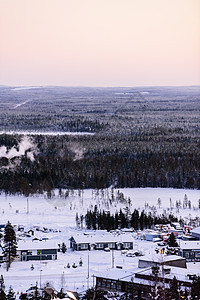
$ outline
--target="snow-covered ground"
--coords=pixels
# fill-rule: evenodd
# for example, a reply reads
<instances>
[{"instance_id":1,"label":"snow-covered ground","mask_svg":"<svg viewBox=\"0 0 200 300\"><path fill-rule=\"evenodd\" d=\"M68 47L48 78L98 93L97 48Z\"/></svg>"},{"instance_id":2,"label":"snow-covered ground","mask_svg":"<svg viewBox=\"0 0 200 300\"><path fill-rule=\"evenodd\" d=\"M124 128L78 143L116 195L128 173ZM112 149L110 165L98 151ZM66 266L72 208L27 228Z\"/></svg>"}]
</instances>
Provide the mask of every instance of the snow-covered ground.
<instances>
[{"instance_id":1,"label":"snow-covered ground","mask_svg":"<svg viewBox=\"0 0 200 300\"><path fill-rule=\"evenodd\" d=\"M59 196L59 191L55 190L54 194L50 199L45 195L36 195L27 197L23 196L12 196L1 194L0 197L0 209L1 223L5 223L9 220L12 224L30 224L48 226L56 228L60 225L67 227L75 227L75 219L76 213L81 214L85 214L88 209L93 209L96 204L99 209L109 210L112 214L121 208L129 207L132 212L136 208L142 210L148 205L148 210L152 208L157 210L158 213L162 213L163 210L169 212L170 200L171 199L172 208L170 211L174 214L182 217L191 215L192 217L199 216L200 211L198 207L200 196L200 190L173 189L151 188L126 188L114 190L115 201L110 201L111 195L112 194L111 189L101 190L95 190L89 189L81 191L74 190L70 191L68 196L65 196L65 190L63 190L61 196ZM177 209L175 203L180 200L182 204L186 194L191 203L191 209ZM124 194L125 201L117 200L118 191ZM160 209L158 203L158 197L161 201ZM131 201L129 206L129 197Z\"/></svg>"},{"instance_id":2,"label":"snow-covered ground","mask_svg":"<svg viewBox=\"0 0 200 300\"><path fill-rule=\"evenodd\" d=\"M40 131L16 130L2 130L4 131L0 131L0 134L15 135L15 134L20 135L29 135L33 136L42 135L47 136L70 135L94 135L94 133L86 132L71 132L53 131ZM20 103L22 104L18 104L18 106L24 104L26 103Z\"/></svg>"},{"instance_id":3,"label":"snow-covered ground","mask_svg":"<svg viewBox=\"0 0 200 300\"><path fill-rule=\"evenodd\" d=\"M186 217L194 217L199 215L198 202L200 196L200 192L196 190L164 189L158 188L132 189L128 188L118 190L124 194L125 201L116 200L113 204L110 200L112 194L112 190L108 189L100 191L90 189L82 191L65 191L59 194L58 190L55 191L50 200L46 195L36 195L27 197L23 196L11 196L3 194L0 195L0 224L4 224L10 221L12 225L24 225L28 227L39 226L55 230L48 233L37 232L38 237L46 237L58 243L64 242L69 248L69 239L77 231L75 217L76 219L76 213L84 215L88 209L93 209L95 204L100 209L108 210L113 213L120 209L129 206L131 212L136 208L143 210L148 203L148 209L155 207L159 213L167 212L171 202L172 213L179 216ZM138 257L127 257L119 251L110 252L100 251L72 251L68 249L66 253L58 253L58 259L54 261L43 261L13 262L8 272L3 264L0 268L0 274L3 274L7 289L10 285L18 292L24 291L37 281L39 286L49 282L58 290L62 287L73 290L81 291L86 289L93 284L93 274L99 272L103 272L112 266L113 256L114 258L114 266L123 266L123 269L130 270L137 267ZM145 254L152 255L156 246L153 242L135 240L134 249L140 249ZM186 194L191 203L191 209L177 209L175 205L176 201L183 201ZM74 262L78 267L75 269L65 267L69 263L71 266ZM199 269L199 263L194 264L190 263L190 269L194 268ZM117 189L113 191L115 199L119 193ZM79 266L80 257L83 262L83 267ZM159 197L161 201L161 207L159 208L158 201ZM35 270L30 270L33 263ZM89 271L89 280L87 278ZM131 201L128 201L129 196Z\"/></svg>"}]
</instances>

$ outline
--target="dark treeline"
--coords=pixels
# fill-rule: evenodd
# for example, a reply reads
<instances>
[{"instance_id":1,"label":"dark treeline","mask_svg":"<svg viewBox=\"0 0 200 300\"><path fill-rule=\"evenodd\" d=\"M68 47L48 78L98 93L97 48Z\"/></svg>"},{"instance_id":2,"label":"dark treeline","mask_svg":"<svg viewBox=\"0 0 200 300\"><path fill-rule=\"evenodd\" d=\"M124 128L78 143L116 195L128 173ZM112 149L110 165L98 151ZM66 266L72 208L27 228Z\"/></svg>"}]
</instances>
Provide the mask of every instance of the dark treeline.
<instances>
[{"instance_id":1,"label":"dark treeline","mask_svg":"<svg viewBox=\"0 0 200 300\"><path fill-rule=\"evenodd\" d=\"M118 187L162 187L185 188L200 189L200 165L199 154L200 144L199 139L195 136L191 136L169 135L164 129L160 128L161 133L153 135L153 131L149 134L140 132L132 135L124 136L97 135L89 136L45 136L39 135L31 138L33 144L35 148L34 153L34 161L31 161L26 153L20 157L15 157L10 159L5 157L0 157L0 190L10 193L21 193L26 194L47 191L56 188L105 188L111 186ZM0 135L0 147L5 146L9 149L14 146L18 149L17 146L21 138L20 136Z\"/></svg>"},{"instance_id":2,"label":"dark treeline","mask_svg":"<svg viewBox=\"0 0 200 300\"><path fill-rule=\"evenodd\" d=\"M178 220L174 215L170 214L168 216L163 214L159 216L153 215L150 211L147 215L143 209L140 213L136 208L131 214L127 209L125 213L120 209L119 213L117 212L112 216L109 211L98 211L97 206L95 206L93 211L89 210L84 217L85 218L85 222L87 229L95 229L93 230L99 229L108 230L108 231L116 229L128 228L132 227L136 230L150 229L153 225L160 224L167 224L173 222L177 222Z\"/></svg>"}]
</instances>

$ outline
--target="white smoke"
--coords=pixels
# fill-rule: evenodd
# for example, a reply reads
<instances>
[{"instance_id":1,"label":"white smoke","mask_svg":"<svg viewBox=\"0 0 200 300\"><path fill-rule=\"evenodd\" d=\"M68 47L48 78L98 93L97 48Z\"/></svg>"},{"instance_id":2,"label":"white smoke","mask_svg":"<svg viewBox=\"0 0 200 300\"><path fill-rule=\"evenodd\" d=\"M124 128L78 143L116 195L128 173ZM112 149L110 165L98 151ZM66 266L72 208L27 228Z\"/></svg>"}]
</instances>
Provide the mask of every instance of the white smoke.
<instances>
[{"instance_id":1,"label":"white smoke","mask_svg":"<svg viewBox=\"0 0 200 300\"><path fill-rule=\"evenodd\" d=\"M24 136L17 146L18 147L14 146L10 149L6 149L8 148L5 146L1 146L0 149L0 158L7 158L8 160L15 159L18 161L19 164L19 159L26 155L26 157L32 161L33 163L34 159L34 153L36 153L37 149L33 142L31 140L28 136ZM11 163L10 168L12 165Z\"/></svg>"}]
</instances>

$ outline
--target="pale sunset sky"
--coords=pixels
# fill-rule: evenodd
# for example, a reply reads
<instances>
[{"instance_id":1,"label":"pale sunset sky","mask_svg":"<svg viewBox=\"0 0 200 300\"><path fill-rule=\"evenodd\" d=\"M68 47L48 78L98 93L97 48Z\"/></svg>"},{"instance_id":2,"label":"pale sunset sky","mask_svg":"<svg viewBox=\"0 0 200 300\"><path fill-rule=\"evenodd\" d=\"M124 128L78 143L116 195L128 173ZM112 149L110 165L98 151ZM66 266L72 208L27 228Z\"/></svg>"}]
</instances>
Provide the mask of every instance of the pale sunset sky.
<instances>
[{"instance_id":1,"label":"pale sunset sky","mask_svg":"<svg viewBox=\"0 0 200 300\"><path fill-rule=\"evenodd\" d=\"M121 86L200 85L200 0L0 0L0 85L53 85L76 86Z\"/></svg>"}]
</instances>

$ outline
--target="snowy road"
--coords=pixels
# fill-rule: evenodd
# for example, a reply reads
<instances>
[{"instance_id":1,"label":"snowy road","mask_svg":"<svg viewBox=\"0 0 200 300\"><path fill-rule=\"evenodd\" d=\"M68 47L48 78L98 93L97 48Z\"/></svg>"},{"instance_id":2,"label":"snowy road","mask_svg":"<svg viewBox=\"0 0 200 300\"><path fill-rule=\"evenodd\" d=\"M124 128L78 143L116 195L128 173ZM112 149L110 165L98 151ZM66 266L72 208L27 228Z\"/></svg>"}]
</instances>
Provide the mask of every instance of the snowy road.
<instances>
[{"instance_id":1,"label":"snowy road","mask_svg":"<svg viewBox=\"0 0 200 300\"><path fill-rule=\"evenodd\" d=\"M14 289L15 290L19 292L25 292L27 288L31 286L36 284L37 281L39 287L41 282L41 286L46 286L47 282L51 284L58 290L62 288L71 289L82 291L84 291L85 290L87 286L91 286L93 283L93 278L91 275L88 281L87 274L84 272L80 272L76 274L65 274L64 272L61 274L43 274L42 271L40 275L40 273L33 275L21 275L4 275L4 278L5 282L9 282L9 286L10 284Z\"/></svg>"}]
</instances>

